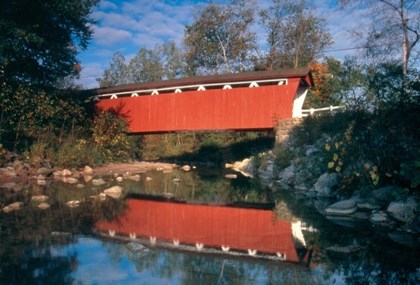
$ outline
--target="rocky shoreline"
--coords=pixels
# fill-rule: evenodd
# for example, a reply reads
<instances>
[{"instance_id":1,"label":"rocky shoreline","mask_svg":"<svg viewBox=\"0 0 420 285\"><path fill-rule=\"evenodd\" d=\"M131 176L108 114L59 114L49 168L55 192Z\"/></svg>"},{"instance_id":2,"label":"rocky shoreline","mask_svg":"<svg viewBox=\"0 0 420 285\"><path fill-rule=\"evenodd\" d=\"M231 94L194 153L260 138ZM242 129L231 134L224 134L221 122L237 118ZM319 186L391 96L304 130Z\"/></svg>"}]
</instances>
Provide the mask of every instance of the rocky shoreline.
<instances>
[{"instance_id":1,"label":"rocky shoreline","mask_svg":"<svg viewBox=\"0 0 420 285\"><path fill-rule=\"evenodd\" d=\"M275 191L291 191L296 195L303 197L310 205L315 207L317 211L333 222L350 227L357 227L361 221L368 222L375 228L382 231L388 232L391 238L397 239L399 243L416 244L416 248L420 246L420 219L418 207L419 203L414 195L409 194L408 190L395 185L389 185L366 193L362 191L354 191L350 197L345 196L337 190L341 180L339 173L323 172L318 166L317 146L307 146L303 149L299 150L302 155L297 159L291 161L289 165L282 169L278 169L275 162L276 158L272 151L260 155L258 160L263 162L257 167L254 158L250 158L230 164L226 164L225 168L230 168L251 177L256 177ZM411 234L410 238L401 239L400 235Z\"/></svg>"}]
</instances>

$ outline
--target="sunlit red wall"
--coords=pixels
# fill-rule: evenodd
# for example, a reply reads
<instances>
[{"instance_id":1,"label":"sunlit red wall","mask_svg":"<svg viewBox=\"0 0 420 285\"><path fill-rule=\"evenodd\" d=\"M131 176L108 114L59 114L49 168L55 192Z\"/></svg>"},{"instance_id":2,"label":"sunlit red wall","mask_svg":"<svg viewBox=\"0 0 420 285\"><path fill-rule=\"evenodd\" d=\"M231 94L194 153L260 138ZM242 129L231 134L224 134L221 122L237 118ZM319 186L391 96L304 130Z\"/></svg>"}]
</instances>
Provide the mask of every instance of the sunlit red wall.
<instances>
[{"instance_id":1,"label":"sunlit red wall","mask_svg":"<svg viewBox=\"0 0 420 285\"><path fill-rule=\"evenodd\" d=\"M263 86L251 88L245 87L224 90L220 89L201 91L185 91L181 93L171 93L155 95L147 95L136 97L124 97L116 99L102 99L95 105L104 110L112 109L119 110L120 114L126 117L130 124L130 128L133 133L144 133L199 130L237 130L268 129L273 128L277 119L291 118L294 98L301 78L290 78L287 85L277 85Z\"/></svg>"},{"instance_id":2,"label":"sunlit red wall","mask_svg":"<svg viewBox=\"0 0 420 285\"><path fill-rule=\"evenodd\" d=\"M115 230L117 234L129 235L134 232L137 236L148 237L154 236L159 240L170 242L177 238L182 244L194 245L198 243L203 243L204 247L215 247L228 246L234 250L256 250L260 253L273 254L279 253L286 254L288 261L299 261L293 241L291 225L289 221L277 220L272 211L264 210L214 206L185 204L135 199L130 199L124 213L113 221L109 222L104 220L96 223L96 230L103 231Z\"/></svg>"}]
</instances>

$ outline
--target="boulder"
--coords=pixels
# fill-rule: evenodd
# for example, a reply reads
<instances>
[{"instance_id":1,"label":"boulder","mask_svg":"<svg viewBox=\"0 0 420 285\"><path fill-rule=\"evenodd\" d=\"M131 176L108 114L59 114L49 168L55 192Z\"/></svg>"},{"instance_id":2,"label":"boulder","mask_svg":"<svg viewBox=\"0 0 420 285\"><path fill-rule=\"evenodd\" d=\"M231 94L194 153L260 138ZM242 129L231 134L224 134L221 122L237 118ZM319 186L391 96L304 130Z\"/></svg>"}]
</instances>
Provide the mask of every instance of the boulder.
<instances>
[{"instance_id":1,"label":"boulder","mask_svg":"<svg viewBox=\"0 0 420 285\"><path fill-rule=\"evenodd\" d=\"M31 197L31 200L37 202L44 202L48 200L50 198L46 195L35 195Z\"/></svg>"},{"instance_id":2,"label":"boulder","mask_svg":"<svg viewBox=\"0 0 420 285\"><path fill-rule=\"evenodd\" d=\"M355 199L347 199L349 200L345 200L337 202L329 206L325 209L325 213L328 215L332 215L343 216L350 215L356 212L357 210L357 200Z\"/></svg>"},{"instance_id":3,"label":"boulder","mask_svg":"<svg viewBox=\"0 0 420 285\"><path fill-rule=\"evenodd\" d=\"M187 165L183 165L180 169L184 170L185 171L190 171L191 170L191 166Z\"/></svg>"},{"instance_id":4,"label":"boulder","mask_svg":"<svg viewBox=\"0 0 420 285\"><path fill-rule=\"evenodd\" d=\"M122 187L120 186L114 186L104 190L103 192L108 196L112 198L117 199L121 197L122 193Z\"/></svg>"},{"instance_id":5,"label":"boulder","mask_svg":"<svg viewBox=\"0 0 420 285\"><path fill-rule=\"evenodd\" d=\"M73 177L63 177L62 181L69 184L74 184L78 183L78 179Z\"/></svg>"},{"instance_id":6,"label":"boulder","mask_svg":"<svg viewBox=\"0 0 420 285\"><path fill-rule=\"evenodd\" d=\"M135 242L130 242L126 245L128 250L134 253L136 252L147 251L149 250L146 247L139 243Z\"/></svg>"},{"instance_id":7,"label":"boulder","mask_svg":"<svg viewBox=\"0 0 420 285\"><path fill-rule=\"evenodd\" d=\"M411 223L409 222L413 221L416 216L416 204L413 200L405 202L401 201L395 201L390 203L386 211L392 218L400 222L407 223Z\"/></svg>"},{"instance_id":8,"label":"boulder","mask_svg":"<svg viewBox=\"0 0 420 285\"><path fill-rule=\"evenodd\" d=\"M71 208L78 207L80 205L80 201L78 200L71 200L67 202L66 201L66 205Z\"/></svg>"},{"instance_id":9,"label":"boulder","mask_svg":"<svg viewBox=\"0 0 420 285\"><path fill-rule=\"evenodd\" d=\"M101 178L97 178L99 179L93 179L91 180L92 184L96 186L100 186L106 184L106 182Z\"/></svg>"},{"instance_id":10,"label":"boulder","mask_svg":"<svg viewBox=\"0 0 420 285\"><path fill-rule=\"evenodd\" d=\"M9 213L8 212L20 210L23 206L23 202L16 202L12 203L4 207L3 210L5 213Z\"/></svg>"},{"instance_id":11,"label":"boulder","mask_svg":"<svg viewBox=\"0 0 420 285\"><path fill-rule=\"evenodd\" d=\"M71 176L72 174L72 172L71 171L67 169L63 169L61 173L63 177L64 176Z\"/></svg>"},{"instance_id":12,"label":"boulder","mask_svg":"<svg viewBox=\"0 0 420 285\"><path fill-rule=\"evenodd\" d=\"M327 197L332 196L332 190L338 183L338 177L337 173L323 173L318 179L314 186L314 190L318 193L318 196Z\"/></svg>"},{"instance_id":13,"label":"boulder","mask_svg":"<svg viewBox=\"0 0 420 285\"><path fill-rule=\"evenodd\" d=\"M85 176L89 176L93 175L93 171L94 172L92 168L91 167L86 165L83 170L83 175Z\"/></svg>"},{"instance_id":14,"label":"boulder","mask_svg":"<svg viewBox=\"0 0 420 285\"><path fill-rule=\"evenodd\" d=\"M50 208L50 205L48 203L44 202L43 202L39 204L38 207L39 208L43 210Z\"/></svg>"},{"instance_id":15,"label":"boulder","mask_svg":"<svg viewBox=\"0 0 420 285\"><path fill-rule=\"evenodd\" d=\"M371 214L369 221L373 224L382 226L391 227L394 225L394 224L386 213L382 211L373 211Z\"/></svg>"}]
</instances>

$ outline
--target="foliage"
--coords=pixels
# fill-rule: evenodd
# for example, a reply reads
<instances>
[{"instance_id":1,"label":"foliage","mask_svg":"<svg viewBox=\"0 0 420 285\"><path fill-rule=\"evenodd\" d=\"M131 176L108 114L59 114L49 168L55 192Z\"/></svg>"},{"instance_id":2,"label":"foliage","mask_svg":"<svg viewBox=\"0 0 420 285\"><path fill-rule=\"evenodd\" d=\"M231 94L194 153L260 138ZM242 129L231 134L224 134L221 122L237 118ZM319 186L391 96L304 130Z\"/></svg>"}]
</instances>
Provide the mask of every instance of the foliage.
<instances>
[{"instance_id":1,"label":"foliage","mask_svg":"<svg viewBox=\"0 0 420 285\"><path fill-rule=\"evenodd\" d=\"M294 147L311 144L323 137L322 152L321 152L325 170L340 173L342 180L341 189L353 191L357 189L368 191L384 185L394 184L409 188L417 192L420 177L419 160L420 139L418 129L420 122L417 114L420 110L418 104L398 104L379 109L374 112L352 110L332 115L319 115L306 118L300 127L296 128L292 134Z\"/></svg>"},{"instance_id":2,"label":"foliage","mask_svg":"<svg viewBox=\"0 0 420 285\"><path fill-rule=\"evenodd\" d=\"M114 109L106 112L98 110L93 122L92 137L95 146L101 154L105 161L126 161L135 157L136 146L135 143L135 138L128 135L128 123L122 118L119 115Z\"/></svg>"},{"instance_id":3,"label":"foliage","mask_svg":"<svg viewBox=\"0 0 420 285\"><path fill-rule=\"evenodd\" d=\"M229 6L221 6L211 4L195 14L197 15L192 24L186 26L185 31L184 41L186 48L186 60L191 75L208 74L219 74L250 70L250 56L255 48L255 33L251 32L251 26L254 21L254 16L252 4L244 0L232 0Z\"/></svg>"},{"instance_id":4,"label":"foliage","mask_svg":"<svg viewBox=\"0 0 420 285\"><path fill-rule=\"evenodd\" d=\"M105 69L102 77L97 79L101 87L105 87L114 86L131 83L137 83L155 81L166 79L174 79L185 75L186 66L185 68L184 54L181 49L177 47L174 42L159 44L153 49L140 48L137 54L127 63L124 56L119 52L114 53L113 57L109 65L109 68Z\"/></svg>"},{"instance_id":5,"label":"foliage","mask_svg":"<svg viewBox=\"0 0 420 285\"><path fill-rule=\"evenodd\" d=\"M324 19L318 17L313 14L312 10L308 9L306 0L293 1L273 0L273 5L266 9L260 12L260 20L267 33L267 39L268 49L265 62L261 63L264 69L273 70L275 69L305 67L318 57L326 47L331 46L333 42L330 33L324 29Z\"/></svg>"},{"instance_id":6,"label":"foliage","mask_svg":"<svg viewBox=\"0 0 420 285\"><path fill-rule=\"evenodd\" d=\"M0 84L2 85L6 82L17 82L48 86L54 85L60 79L70 75L77 75L80 70L76 56L79 51L85 49L92 34L91 25L95 22L89 16L93 7L97 4L99 0L12 0L0 2Z\"/></svg>"},{"instance_id":7,"label":"foliage","mask_svg":"<svg viewBox=\"0 0 420 285\"><path fill-rule=\"evenodd\" d=\"M44 90L41 90L20 84L16 86L5 85L7 87L0 92L0 139L6 148L17 150L31 143L31 141L45 139L47 134L55 136L61 136L69 127L82 123L84 119L84 106L77 100L70 97L62 92L54 91L50 91L48 95Z\"/></svg>"}]
</instances>

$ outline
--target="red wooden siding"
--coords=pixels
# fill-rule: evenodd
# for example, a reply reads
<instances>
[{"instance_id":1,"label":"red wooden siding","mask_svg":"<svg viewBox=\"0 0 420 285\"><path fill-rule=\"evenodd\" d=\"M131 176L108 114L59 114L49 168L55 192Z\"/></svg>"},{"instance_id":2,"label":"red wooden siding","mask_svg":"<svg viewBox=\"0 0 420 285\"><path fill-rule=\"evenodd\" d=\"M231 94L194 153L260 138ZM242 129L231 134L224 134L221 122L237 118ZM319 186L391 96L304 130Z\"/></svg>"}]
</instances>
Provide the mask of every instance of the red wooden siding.
<instances>
[{"instance_id":1,"label":"red wooden siding","mask_svg":"<svg viewBox=\"0 0 420 285\"><path fill-rule=\"evenodd\" d=\"M106 232L112 229L118 235L127 235L135 233L137 237L156 237L158 241L163 240L171 244L175 238L182 244L188 244L193 246L197 243L202 243L205 248L214 247L219 249L223 246L228 246L233 250L255 250L259 253L272 254L276 255L278 253L285 254L287 261L298 262L298 257L293 241L291 223L287 221L277 220L272 211L267 210L249 209L216 206L184 204L136 199L130 199L124 213L112 221L100 220L95 226L97 230Z\"/></svg>"},{"instance_id":2,"label":"red wooden siding","mask_svg":"<svg viewBox=\"0 0 420 285\"><path fill-rule=\"evenodd\" d=\"M225 90L219 88L203 91L184 91L180 93L170 93L155 95L143 95L136 97L123 97L116 99L102 99L96 103L97 107L104 110L114 109L127 118L132 133L144 133L199 130L239 130L270 129L274 127L276 119L292 118L293 102L301 81L300 77L288 79L288 85L270 85L251 88L247 87L237 87Z\"/></svg>"}]
</instances>

